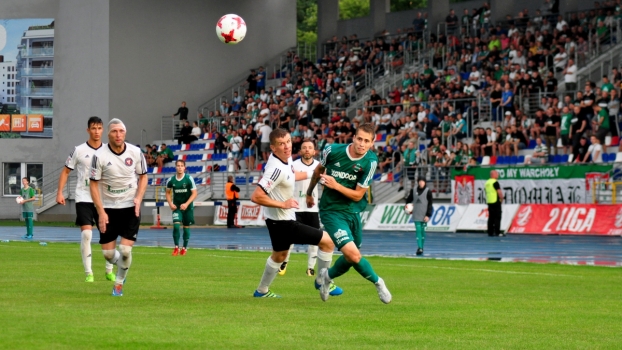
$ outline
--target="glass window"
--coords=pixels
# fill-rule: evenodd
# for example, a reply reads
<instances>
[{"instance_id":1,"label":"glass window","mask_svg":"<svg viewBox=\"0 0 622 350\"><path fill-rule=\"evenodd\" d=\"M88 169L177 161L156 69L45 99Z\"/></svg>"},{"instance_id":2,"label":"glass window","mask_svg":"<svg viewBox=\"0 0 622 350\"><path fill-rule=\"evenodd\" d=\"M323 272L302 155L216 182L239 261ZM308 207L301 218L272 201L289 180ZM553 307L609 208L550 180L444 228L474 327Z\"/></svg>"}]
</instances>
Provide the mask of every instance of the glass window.
<instances>
[{"instance_id":1,"label":"glass window","mask_svg":"<svg viewBox=\"0 0 622 350\"><path fill-rule=\"evenodd\" d=\"M26 164L26 176L30 182L30 186L34 188L35 190L43 188L43 164Z\"/></svg>"},{"instance_id":2,"label":"glass window","mask_svg":"<svg viewBox=\"0 0 622 350\"><path fill-rule=\"evenodd\" d=\"M3 195L15 196L19 195L21 187L21 163L3 163Z\"/></svg>"}]
</instances>

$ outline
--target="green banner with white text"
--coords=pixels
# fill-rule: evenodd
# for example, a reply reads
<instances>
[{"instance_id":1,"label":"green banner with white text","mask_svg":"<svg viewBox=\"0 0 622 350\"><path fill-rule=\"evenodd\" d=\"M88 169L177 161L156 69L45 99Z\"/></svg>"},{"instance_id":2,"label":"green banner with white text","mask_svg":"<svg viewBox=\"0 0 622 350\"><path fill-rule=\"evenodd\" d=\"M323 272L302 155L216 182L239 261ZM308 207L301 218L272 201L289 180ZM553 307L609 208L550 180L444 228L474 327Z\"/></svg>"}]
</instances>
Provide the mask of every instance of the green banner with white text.
<instances>
[{"instance_id":1,"label":"green banner with white text","mask_svg":"<svg viewBox=\"0 0 622 350\"><path fill-rule=\"evenodd\" d=\"M504 204L560 204L587 203L591 202L591 185L595 182L607 181L613 166L609 165L587 164L583 165L557 165L506 167L475 167L464 171L452 170L452 197L455 203L465 204L469 203L486 204L484 185L485 181L489 179L491 170L496 170L500 173L498 180L504 194Z\"/></svg>"}]
</instances>

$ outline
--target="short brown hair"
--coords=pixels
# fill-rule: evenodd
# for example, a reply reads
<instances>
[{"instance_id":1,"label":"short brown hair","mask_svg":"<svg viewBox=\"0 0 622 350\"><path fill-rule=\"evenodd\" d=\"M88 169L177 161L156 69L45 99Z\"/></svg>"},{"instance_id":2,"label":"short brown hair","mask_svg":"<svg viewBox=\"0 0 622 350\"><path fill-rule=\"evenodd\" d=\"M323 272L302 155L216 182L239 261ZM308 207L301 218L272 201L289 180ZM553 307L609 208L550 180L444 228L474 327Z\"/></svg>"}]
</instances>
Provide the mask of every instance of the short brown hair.
<instances>
[{"instance_id":1,"label":"short brown hair","mask_svg":"<svg viewBox=\"0 0 622 350\"><path fill-rule=\"evenodd\" d=\"M275 145L276 141L276 139L282 138L289 134L290 133L286 130L282 128L277 128L271 132L269 137L271 146L272 145Z\"/></svg>"},{"instance_id":2,"label":"short brown hair","mask_svg":"<svg viewBox=\"0 0 622 350\"><path fill-rule=\"evenodd\" d=\"M361 131L368 133L371 135L372 135L372 141L374 141L374 133L375 129L373 125L370 123L363 123L357 128L356 129L356 135L358 135L358 132Z\"/></svg>"},{"instance_id":3,"label":"short brown hair","mask_svg":"<svg viewBox=\"0 0 622 350\"><path fill-rule=\"evenodd\" d=\"M179 159L175 161L175 165L177 165L178 162L181 162L184 166L185 168L186 164L186 161L182 159Z\"/></svg>"},{"instance_id":4,"label":"short brown hair","mask_svg":"<svg viewBox=\"0 0 622 350\"><path fill-rule=\"evenodd\" d=\"M312 144L314 147L315 149L315 144L313 140L308 138L306 138L302 141L301 145L302 147L302 144L307 143L307 142Z\"/></svg>"}]
</instances>

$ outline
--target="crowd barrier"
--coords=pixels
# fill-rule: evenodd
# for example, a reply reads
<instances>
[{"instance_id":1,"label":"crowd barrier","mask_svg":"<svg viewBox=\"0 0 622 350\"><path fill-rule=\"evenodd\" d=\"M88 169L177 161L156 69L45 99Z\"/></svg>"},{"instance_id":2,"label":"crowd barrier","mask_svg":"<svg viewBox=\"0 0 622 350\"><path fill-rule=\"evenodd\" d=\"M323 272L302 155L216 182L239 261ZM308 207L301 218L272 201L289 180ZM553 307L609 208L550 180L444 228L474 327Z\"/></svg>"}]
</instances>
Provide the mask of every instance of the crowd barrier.
<instances>
[{"instance_id":1,"label":"crowd barrier","mask_svg":"<svg viewBox=\"0 0 622 350\"><path fill-rule=\"evenodd\" d=\"M622 235L622 205L582 204L508 204L502 206L502 215L501 230L511 234L535 234L584 235ZM472 232L487 231L488 211L487 205L481 204L458 205L452 204L433 204L433 213L428 223L426 230L430 232L454 232L463 231ZM414 224L410 215L405 212L403 203L387 203L367 206L366 210L360 213L364 230L385 231L414 231ZM265 216L262 207L249 201L240 201L236 217L238 225L251 226L265 226ZM226 225L227 213L227 204L216 202L216 214L214 218L214 225Z\"/></svg>"}]
</instances>

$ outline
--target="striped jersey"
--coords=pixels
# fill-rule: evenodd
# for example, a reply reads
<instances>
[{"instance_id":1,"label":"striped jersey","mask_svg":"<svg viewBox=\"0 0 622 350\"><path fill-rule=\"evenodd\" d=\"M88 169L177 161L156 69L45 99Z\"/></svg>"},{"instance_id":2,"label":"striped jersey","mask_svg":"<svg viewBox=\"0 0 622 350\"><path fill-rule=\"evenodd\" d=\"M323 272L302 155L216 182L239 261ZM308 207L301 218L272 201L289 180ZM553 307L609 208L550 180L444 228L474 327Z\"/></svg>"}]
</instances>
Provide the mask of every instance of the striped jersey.
<instances>
[{"instance_id":1,"label":"striped jersey","mask_svg":"<svg viewBox=\"0 0 622 350\"><path fill-rule=\"evenodd\" d=\"M309 208L306 203L306 192L310 184L311 179L295 181L295 194L296 198L299 203L299 209L294 210L297 212L319 212L318 203L318 186L315 187L313 191L313 196L315 199L315 203L313 207ZM302 157L293 162L295 172L305 172L314 171L319 164L318 160L312 159L310 165L305 164L302 160Z\"/></svg>"},{"instance_id":2,"label":"striped jersey","mask_svg":"<svg viewBox=\"0 0 622 350\"><path fill-rule=\"evenodd\" d=\"M83 144L76 146L69 156L65 163L65 165L68 169L77 171L77 182L75 190L75 199L77 203L79 202L92 203L89 185L89 176L91 163L95 152L105 144L101 144L99 148L94 148L89 145L87 141Z\"/></svg>"},{"instance_id":3,"label":"striped jersey","mask_svg":"<svg viewBox=\"0 0 622 350\"><path fill-rule=\"evenodd\" d=\"M352 189L356 189L357 185L367 189L373 180L378 160L377 156L371 151L366 152L366 154L359 158L352 157L349 152L349 144L330 144L325 147L320 156L320 162L326 169L326 174L332 176L338 183L347 188ZM366 193L360 201L355 202L339 192L335 190L325 187L323 191L319 206L321 211L338 211L352 213L358 213L364 210L367 204Z\"/></svg>"},{"instance_id":4,"label":"striped jersey","mask_svg":"<svg viewBox=\"0 0 622 350\"><path fill-rule=\"evenodd\" d=\"M294 192L295 176L293 162L290 156L286 162L271 154L266 164L263 176L258 185L271 199L283 202L294 197ZM289 220L296 220L294 209L283 209L279 208L265 207L265 217L274 220L284 221Z\"/></svg>"},{"instance_id":5,"label":"striped jersey","mask_svg":"<svg viewBox=\"0 0 622 350\"><path fill-rule=\"evenodd\" d=\"M90 180L100 182L98 183L104 208L109 208L116 209L134 207L134 199L136 194L138 182L138 175L146 174L147 170L146 162L141 150L137 147L131 144L125 143L125 149L120 153L116 153L112 151L109 144L95 152L92 160L90 172Z\"/></svg>"}]
</instances>

